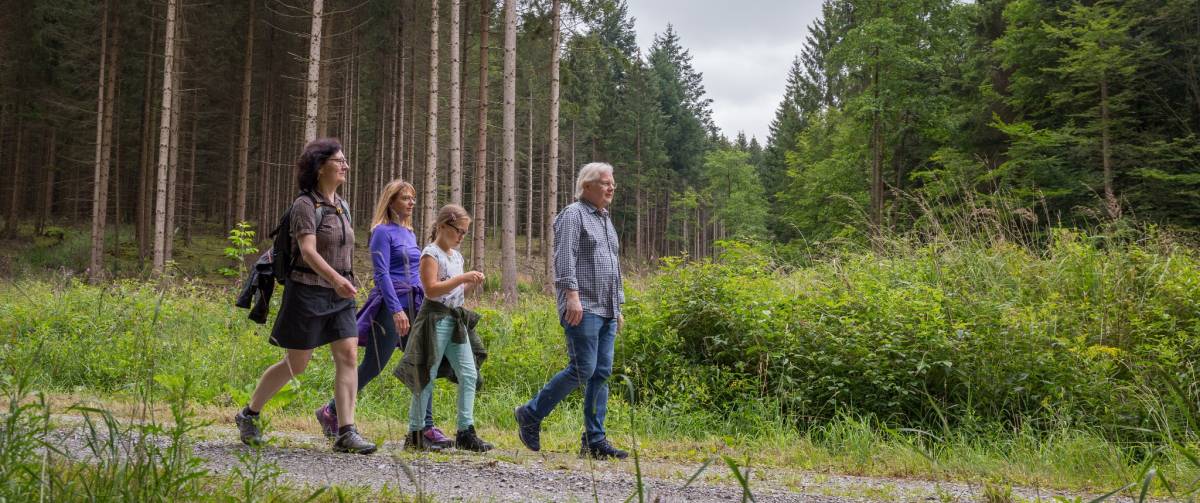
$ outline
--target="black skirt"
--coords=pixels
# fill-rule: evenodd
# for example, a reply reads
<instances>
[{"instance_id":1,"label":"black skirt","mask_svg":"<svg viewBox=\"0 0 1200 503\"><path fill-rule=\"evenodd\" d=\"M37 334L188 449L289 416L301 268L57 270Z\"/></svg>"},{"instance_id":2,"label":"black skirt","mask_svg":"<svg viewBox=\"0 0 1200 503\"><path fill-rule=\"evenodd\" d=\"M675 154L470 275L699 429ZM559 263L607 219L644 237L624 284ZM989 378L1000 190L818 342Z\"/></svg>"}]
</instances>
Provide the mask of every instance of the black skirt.
<instances>
[{"instance_id":1,"label":"black skirt","mask_svg":"<svg viewBox=\"0 0 1200 503\"><path fill-rule=\"evenodd\" d=\"M355 313L355 300L339 297L334 289L300 283L288 279L285 285L281 306L276 318L270 337L270 344L289 349L310 349L325 345L344 338L357 337Z\"/></svg>"}]
</instances>

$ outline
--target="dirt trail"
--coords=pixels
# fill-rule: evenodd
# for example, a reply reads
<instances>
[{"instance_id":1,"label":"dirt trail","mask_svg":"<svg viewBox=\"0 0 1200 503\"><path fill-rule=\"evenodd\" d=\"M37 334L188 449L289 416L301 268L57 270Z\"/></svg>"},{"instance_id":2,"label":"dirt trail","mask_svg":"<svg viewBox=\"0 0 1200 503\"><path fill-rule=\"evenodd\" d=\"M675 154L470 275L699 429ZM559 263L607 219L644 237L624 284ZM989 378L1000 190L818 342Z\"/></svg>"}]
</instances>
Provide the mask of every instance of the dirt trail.
<instances>
[{"instance_id":1,"label":"dirt trail","mask_svg":"<svg viewBox=\"0 0 1200 503\"><path fill-rule=\"evenodd\" d=\"M327 485L390 488L411 495L421 493L433 496L436 501L576 501L625 502L636 490L634 460L590 462L568 453L535 453L505 445L483 455L452 450L447 453L429 454L406 452L398 442L386 442L376 454L368 456L332 453L323 437L299 432L273 430L272 445L265 447L265 457L282 471L280 483L319 487ZM776 468L750 469L750 486L755 502L871 502L982 501L984 487L962 483L837 475ZM689 487L686 482L702 465L658 460L641 460L646 501L741 502L744 493L728 467L719 462L711 464ZM224 425L203 427L193 448L212 474L229 474L240 464L238 456L250 449L237 441L235 428ZM84 459L85 437L78 417L56 415L56 443ZM1090 498L1086 495L1026 488L1013 488L1013 495L1031 501L1052 501L1054 496Z\"/></svg>"}]
</instances>

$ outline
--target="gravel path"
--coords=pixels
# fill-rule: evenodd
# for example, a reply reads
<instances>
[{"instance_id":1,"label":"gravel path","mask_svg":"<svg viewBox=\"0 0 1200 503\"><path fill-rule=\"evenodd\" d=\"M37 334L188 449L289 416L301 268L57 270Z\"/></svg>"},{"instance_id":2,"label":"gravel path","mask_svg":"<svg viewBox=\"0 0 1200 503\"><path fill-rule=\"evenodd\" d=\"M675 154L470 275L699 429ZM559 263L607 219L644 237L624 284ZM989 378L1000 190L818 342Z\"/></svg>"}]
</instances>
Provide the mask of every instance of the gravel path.
<instances>
[{"instance_id":1,"label":"gravel path","mask_svg":"<svg viewBox=\"0 0 1200 503\"><path fill-rule=\"evenodd\" d=\"M324 438L309 434L276 430L269 435L274 439L263 454L282 471L281 483L317 487L330 485L388 488L410 495L425 494L437 501L545 501L564 502L577 501L624 502L637 490L633 460L592 462L567 453L532 453L528 451L498 448L484 455L456 451L434 454L406 452L398 442L388 442L373 456L331 453ZM784 468L750 469L750 482L755 502L871 502L984 501L983 486L950 482L825 474ZM709 466L691 485L685 487L687 479L702 465L656 460L641 460L646 501L740 502L744 494L728 467L718 461ZM240 464L238 456L250 449L236 440L236 429L219 424L202 429L193 451L213 474L228 475ZM56 415L55 443L86 460L85 435L76 417ZM1088 500L1095 496L1026 488L1013 488L1012 495L1019 501L1054 501L1055 496ZM1128 497L1108 501L1131 501Z\"/></svg>"}]
</instances>

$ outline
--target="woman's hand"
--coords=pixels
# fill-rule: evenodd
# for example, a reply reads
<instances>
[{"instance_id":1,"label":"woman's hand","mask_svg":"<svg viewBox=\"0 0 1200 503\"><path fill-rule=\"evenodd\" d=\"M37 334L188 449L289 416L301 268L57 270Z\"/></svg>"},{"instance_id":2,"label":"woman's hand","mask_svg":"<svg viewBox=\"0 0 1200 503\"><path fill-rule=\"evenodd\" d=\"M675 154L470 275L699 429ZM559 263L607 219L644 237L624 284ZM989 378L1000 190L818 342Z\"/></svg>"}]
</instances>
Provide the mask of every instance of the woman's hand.
<instances>
[{"instance_id":1,"label":"woman's hand","mask_svg":"<svg viewBox=\"0 0 1200 503\"><path fill-rule=\"evenodd\" d=\"M397 330L400 335L407 335L410 328L410 323L405 311L403 311L393 313L393 321Z\"/></svg>"},{"instance_id":2,"label":"woman's hand","mask_svg":"<svg viewBox=\"0 0 1200 503\"><path fill-rule=\"evenodd\" d=\"M356 289L350 280L343 276L337 275L337 279L334 283L336 293L341 297L347 299L352 299L356 297Z\"/></svg>"}]
</instances>

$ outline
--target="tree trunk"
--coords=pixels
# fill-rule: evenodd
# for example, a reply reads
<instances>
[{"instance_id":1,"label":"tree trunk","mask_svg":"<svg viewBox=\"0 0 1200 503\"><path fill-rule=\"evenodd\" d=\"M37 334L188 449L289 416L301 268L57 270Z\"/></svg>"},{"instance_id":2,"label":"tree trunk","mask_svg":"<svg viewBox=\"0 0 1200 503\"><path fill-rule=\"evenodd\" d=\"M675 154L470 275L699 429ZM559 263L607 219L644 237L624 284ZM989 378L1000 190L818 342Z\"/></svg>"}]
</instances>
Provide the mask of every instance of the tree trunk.
<instances>
[{"instance_id":1,"label":"tree trunk","mask_svg":"<svg viewBox=\"0 0 1200 503\"><path fill-rule=\"evenodd\" d=\"M19 106L15 117L17 128L17 140L15 149L12 154L13 158L13 164L12 187L9 211L5 226L5 235L9 237L15 237L18 232L19 204L20 190L22 183L20 179L24 139L26 135L26 128L21 123Z\"/></svg>"},{"instance_id":2,"label":"tree trunk","mask_svg":"<svg viewBox=\"0 0 1200 503\"><path fill-rule=\"evenodd\" d=\"M166 256L167 194L169 150L171 132L174 85L176 21L178 0L167 0L167 12L164 49L165 58L163 76L162 101L162 111L159 122L159 149L157 165L157 173L153 261L152 271L155 276L161 276L165 270Z\"/></svg>"},{"instance_id":3,"label":"tree trunk","mask_svg":"<svg viewBox=\"0 0 1200 503\"><path fill-rule=\"evenodd\" d=\"M309 45L309 54L306 91L306 103L304 140L305 144L316 139L318 123L320 67L321 59L323 0L313 0L312 7L312 18Z\"/></svg>"},{"instance_id":4,"label":"tree trunk","mask_svg":"<svg viewBox=\"0 0 1200 503\"><path fill-rule=\"evenodd\" d=\"M561 8L561 0L552 0L551 60L550 77L549 141L548 180L546 185L549 192L546 196L548 206L543 227L543 246L545 262L544 266L545 276L544 291L553 292L554 278L555 274L553 261L554 245L553 223L556 218L558 201L559 141L560 78Z\"/></svg>"},{"instance_id":5,"label":"tree trunk","mask_svg":"<svg viewBox=\"0 0 1200 503\"><path fill-rule=\"evenodd\" d=\"M437 168L438 156L437 143L438 109L439 65L438 57L439 37L439 0L430 0L430 60L428 100L426 155L424 197L424 232L431 232L436 218L437 204Z\"/></svg>"},{"instance_id":6,"label":"tree trunk","mask_svg":"<svg viewBox=\"0 0 1200 503\"><path fill-rule=\"evenodd\" d=\"M1110 146L1108 81L1106 77L1101 80L1100 90L1101 100L1101 137L1104 195L1109 217L1115 220L1121 217L1121 209L1113 187L1113 173Z\"/></svg>"},{"instance_id":7,"label":"tree trunk","mask_svg":"<svg viewBox=\"0 0 1200 503\"><path fill-rule=\"evenodd\" d=\"M511 306L517 303L516 226L515 172L516 68L516 19L515 8L516 0L504 0L504 21L505 25L504 48L503 79L503 176L502 184L504 202L503 215L502 260L503 265L502 288L506 302Z\"/></svg>"},{"instance_id":8,"label":"tree trunk","mask_svg":"<svg viewBox=\"0 0 1200 503\"><path fill-rule=\"evenodd\" d=\"M462 206L463 198L461 107L461 94L460 71L462 63L460 59L460 0L451 0L450 43L450 103L449 116L450 142L449 151L450 203Z\"/></svg>"},{"instance_id":9,"label":"tree trunk","mask_svg":"<svg viewBox=\"0 0 1200 503\"><path fill-rule=\"evenodd\" d=\"M246 220L247 188L247 177L249 160L252 80L255 14L255 0L250 0L246 36L243 70L240 128L238 148L238 166L236 180L235 211L234 222L242 222ZM190 242L190 226L187 240Z\"/></svg>"},{"instance_id":10,"label":"tree trunk","mask_svg":"<svg viewBox=\"0 0 1200 503\"><path fill-rule=\"evenodd\" d=\"M487 178L488 166L487 143L487 128L489 93L489 64L488 43L492 0L481 0L480 32L479 102L477 113L477 121L475 173L473 206L474 204L474 232L472 248L472 270L485 271L486 246L485 242L487 222Z\"/></svg>"},{"instance_id":11,"label":"tree trunk","mask_svg":"<svg viewBox=\"0 0 1200 503\"><path fill-rule=\"evenodd\" d=\"M883 147L881 115L878 110L879 102L879 64L875 63L872 73L872 85L876 110L873 114L871 144L872 151L870 191L870 219L871 235L877 240L882 235L883 213L883 182L882 167ZM878 57L878 48L875 53Z\"/></svg>"},{"instance_id":12,"label":"tree trunk","mask_svg":"<svg viewBox=\"0 0 1200 503\"><path fill-rule=\"evenodd\" d=\"M190 143L189 166L187 177L187 190L182 207L185 215L183 223L184 231L184 245L190 247L192 243L193 218L196 163L197 140L199 116L198 112L198 95L193 95L193 111ZM243 199L245 196L245 173L243 170L240 174L243 183L241 188ZM235 221L241 223L245 220L244 215ZM244 213L244 203L242 209Z\"/></svg>"},{"instance_id":13,"label":"tree trunk","mask_svg":"<svg viewBox=\"0 0 1200 503\"><path fill-rule=\"evenodd\" d=\"M144 90L142 101L141 145L139 160L139 173L136 197L136 219L135 230L138 247L139 260L144 260L151 256L152 244L151 222L152 204L150 196L152 180L154 179L153 134L154 127L153 122L154 81L153 76L155 66L154 47L157 37L156 27L152 23L150 38L150 47L146 50Z\"/></svg>"},{"instance_id":14,"label":"tree trunk","mask_svg":"<svg viewBox=\"0 0 1200 503\"><path fill-rule=\"evenodd\" d=\"M44 169L46 176L43 189L44 191L41 212L38 227L39 235L44 229L45 225L49 222L52 216L52 212L54 201L55 178L57 169L57 130L55 127L51 132L48 149L48 159L46 167Z\"/></svg>"},{"instance_id":15,"label":"tree trunk","mask_svg":"<svg viewBox=\"0 0 1200 503\"><path fill-rule=\"evenodd\" d=\"M527 264L531 258L532 252L533 221L532 217L533 213L534 185L533 181L534 155L534 144L533 140L534 132L534 105L533 86L530 82L529 89L530 92L528 110L528 141L527 160L526 193L525 252L525 260Z\"/></svg>"},{"instance_id":16,"label":"tree trunk","mask_svg":"<svg viewBox=\"0 0 1200 503\"><path fill-rule=\"evenodd\" d=\"M330 115L329 109L330 73L327 69L322 69L319 74L317 92L318 101L317 124L317 138L329 137L328 128L328 119ZM336 32L336 17L330 17L328 30L322 29L322 51L331 55L330 60L334 54L331 34Z\"/></svg>"},{"instance_id":17,"label":"tree trunk","mask_svg":"<svg viewBox=\"0 0 1200 503\"><path fill-rule=\"evenodd\" d=\"M176 70L174 74L176 91L173 95L172 114L170 128L171 133L169 151L167 194L165 248L165 261L173 260L174 239L177 219L178 171L178 158L181 130L181 117L183 88L182 83L182 62L184 58L185 46L178 47L179 54L175 59ZM176 26L176 40L182 39L181 23ZM229 144L234 146L232 128Z\"/></svg>"},{"instance_id":18,"label":"tree trunk","mask_svg":"<svg viewBox=\"0 0 1200 503\"><path fill-rule=\"evenodd\" d=\"M111 8L111 2L105 1L102 11L101 32L101 47L98 80L94 177L93 182L91 245L88 275L89 280L94 282L103 276L104 241L107 219L107 204L109 171L111 147L112 108L114 81L113 77L116 67L113 63L117 44L112 44L112 53L110 53L109 32L109 19Z\"/></svg>"}]
</instances>

